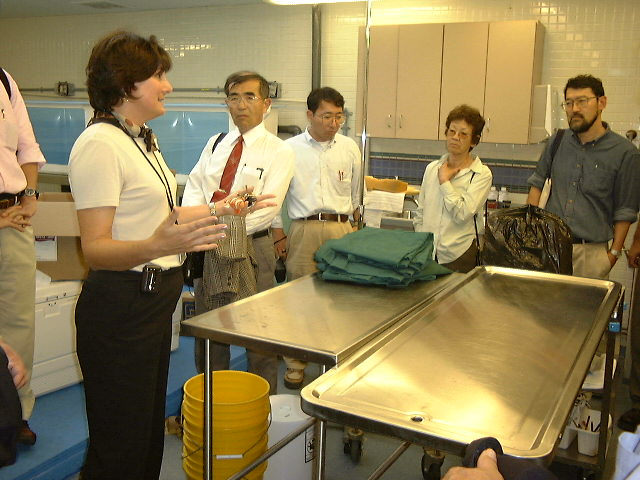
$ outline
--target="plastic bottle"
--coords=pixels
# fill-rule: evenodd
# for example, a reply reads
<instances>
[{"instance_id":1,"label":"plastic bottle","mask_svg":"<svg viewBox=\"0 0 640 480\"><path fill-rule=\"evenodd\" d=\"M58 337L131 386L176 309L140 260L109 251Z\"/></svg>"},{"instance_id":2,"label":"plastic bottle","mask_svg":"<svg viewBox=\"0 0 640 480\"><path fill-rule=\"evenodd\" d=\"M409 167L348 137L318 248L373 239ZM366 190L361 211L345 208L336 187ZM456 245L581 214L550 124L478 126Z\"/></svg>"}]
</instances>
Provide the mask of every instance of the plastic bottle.
<instances>
[{"instance_id":1,"label":"plastic bottle","mask_svg":"<svg viewBox=\"0 0 640 480\"><path fill-rule=\"evenodd\" d=\"M504 185L499 192L498 201L498 208L510 208L511 204L511 202L509 194L506 187Z\"/></svg>"},{"instance_id":2,"label":"plastic bottle","mask_svg":"<svg viewBox=\"0 0 640 480\"><path fill-rule=\"evenodd\" d=\"M494 209L498 208L498 192L495 186L491 186L490 191L487 198L487 208L490 209Z\"/></svg>"}]
</instances>

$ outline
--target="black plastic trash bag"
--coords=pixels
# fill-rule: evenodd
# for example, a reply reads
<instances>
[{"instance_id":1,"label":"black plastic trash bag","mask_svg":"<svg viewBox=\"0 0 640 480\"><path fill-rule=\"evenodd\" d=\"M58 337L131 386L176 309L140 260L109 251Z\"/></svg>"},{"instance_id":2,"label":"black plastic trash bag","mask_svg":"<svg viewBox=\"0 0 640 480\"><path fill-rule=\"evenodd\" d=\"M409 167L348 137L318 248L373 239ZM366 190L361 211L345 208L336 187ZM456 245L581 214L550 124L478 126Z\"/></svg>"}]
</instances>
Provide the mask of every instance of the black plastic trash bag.
<instances>
[{"instance_id":1,"label":"black plastic trash bag","mask_svg":"<svg viewBox=\"0 0 640 480\"><path fill-rule=\"evenodd\" d=\"M529 205L524 207L503 210L489 215L485 233L485 239L483 251L483 264L489 265L572 275L572 239L570 229L562 219L547 211L534 206Z\"/></svg>"}]
</instances>

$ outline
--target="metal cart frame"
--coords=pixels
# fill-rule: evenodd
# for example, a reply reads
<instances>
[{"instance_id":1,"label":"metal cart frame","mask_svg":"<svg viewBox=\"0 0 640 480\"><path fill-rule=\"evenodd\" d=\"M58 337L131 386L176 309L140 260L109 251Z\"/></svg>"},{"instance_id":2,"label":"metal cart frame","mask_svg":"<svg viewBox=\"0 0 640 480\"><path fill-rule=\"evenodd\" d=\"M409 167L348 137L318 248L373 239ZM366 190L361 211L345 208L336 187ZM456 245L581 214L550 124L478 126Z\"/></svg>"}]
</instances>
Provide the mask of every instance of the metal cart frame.
<instances>
[{"instance_id":1,"label":"metal cart frame","mask_svg":"<svg viewBox=\"0 0 640 480\"><path fill-rule=\"evenodd\" d=\"M309 275L223 307L183 321L181 327L181 335L198 337L205 340L204 417L204 471L206 480L212 479L212 424L211 399L213 395L208 352L211 340L293 357L319 364L323 374L325 369L339 364L368 342L445 289L463 280L465 275L451 274L429 282L420 282L403 289L394 289L323 281L315 275ZM318 420L316 431L316 455L314 478L324 479L324 457L326 438L325 423Z\"/></svg>"},{"instance_id":2,"label":"metal cart frame","mask_svg":"<svg viewBox=\"0 0 640 480\"><path fill-rule=\"evenodd\" d=\"M307 276L233 304L183 322L183 334L196 336L205 339L205 344L212 340L270 351L274 353L292 356L320 364L324 373L327 366L338 366L303 389L303 408L318 420L317 425L315 479L324 479L325 426L323 421L329 420L360 427L368 431L377 431L368 419L362 425L352 416L341 413L334 418L324 410L311 408L304 392L311 391L342 368L357 361L367 350L396 337L422 309L427 310L442 297L463 287L472 274L462 275L455 274L432 282L413 285L407 289L397 290L338 283L324 282L315 276ZM396 425L390 434L406 441L370 478L378 478L412 442L460 454L465 442L436 435L423 435ZM613 282L606 282L614 286L612 295L619 295L607 316L613 314L607 337L607 361L605 377L605 398L602 406L604 419L611 407L611 366L615 348L615 326L621 303L621 287ZM542 455L549 461L579 386L573 378L576 391L564 393L551 429L546 432L547 437L555 435L549 455ZM211 412L205 408L205 452L209 452L209 459L205 454L205 478L211 479ZM480 267L473 271L515 272L514 275L535 276L551 275L490 267ZM600 439L600 454L597 462L583 462L598 469L603 465L607 439L605 434ZM581 356L578 368L581 381L588 370L591 352ZM210 375L205 376L205 403L212 398ZM589 280L569 277L566 282L589 282ZM256 460L255 465L272 454L271 449L264 458ZM607 308L611 307L613 299L608 298ZM588 349L596 349L591 339ZM602 325L598 339L605 329Z\"/></svg>"},{"instance_id":3,"label":"metal cart frame","mask_svg":"<svg viewBox=\"0 0 640 480\"><path fill-rule=\"evenodd\" d=\"M367 431L392 436L408 442L460 455L468 443L477 438L491 436L499 439L506 454L547 465L553 459L568 416L602 337L606 333L608 350L602 411L604 426L611 407L613 359L623 294L623 288L615 282L494 267L480 267L467 274L465 281L441 293L428 304L413 312L341 364L307 386L301 392L303 411L324 420L352 425ZM600 448L598 457L580 456L578 465L602 471L606 453L607 431L605 426L599 438Z\"/></svg>"}]
</instances>

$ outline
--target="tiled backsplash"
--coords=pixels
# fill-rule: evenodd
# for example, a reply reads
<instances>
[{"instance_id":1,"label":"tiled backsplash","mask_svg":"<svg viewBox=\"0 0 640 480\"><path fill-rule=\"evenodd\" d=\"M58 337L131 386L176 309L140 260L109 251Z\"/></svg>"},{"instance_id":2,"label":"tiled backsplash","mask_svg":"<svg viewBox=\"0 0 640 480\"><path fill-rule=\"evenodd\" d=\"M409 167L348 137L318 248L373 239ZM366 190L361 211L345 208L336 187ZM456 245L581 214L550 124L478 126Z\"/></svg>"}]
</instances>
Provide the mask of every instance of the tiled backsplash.
<instances>
[{"instance_id":1,"label":"tiled backsplash","mask_svg":"<svg viewBox=\"0 0 640 480\"><path fill-rule=\"evenodd\" d=\"M263 4L92 15L0 19L3 38L0 47L1 65L11 72L24 89L52 89L57 81L69 81L82 91L84 83L84 70L91 46L102 35L118 28L131 29L144 35L155 34L172 54L174 65L169 77L176 89L220 88L229 73L242 69L253 69L282 84L280 124L305 126L305 98L311 86L311 6L282 7ZM489 21L525 19L539 19L546 28L542 81L562 89L568 77L587 72L602 78L609 102L604 117L617 133L640 127L640 54L640 1L626 0L559 0L548 2L524 0L375 0L372 11L372 24ZM357 42L358 30L366 22L366 3L329 4L322 7L322 83L337 88L345 96L349 110L356 111ZM541 146L501 145L481 145L476 151L488 164L493 159L514 163L521 161L535 163ZM439 156L444 151L442 142L429 142L374 139L372 151ZM219 103L218 95L179 91L169 96L174 102L196 97L205 102ZM521 167L504 173L504 182L520 182ZM29 92L39 98L60 99L47 92ZM350 135L356 136L353 116L350 121ZM493 170L497 179L502 175L500 167ZM470 82L475 72L469 72ZM86 96L80 90L77 97Z\"/></svg>"},{"instance_id":2,"label":"tiled backsplash","mask_svg":"<svg viewBox=\"0 0 640 480\"><path fill-rule=\"evenodd\" d=\"M404 158L405 156L396 154L392 156L381 152L370 152L370 166L369 170L372 175L379 178L392 178L396 177L413 185L420 185L427 165L432 161L440 157L437 156L426 155L419 157ZM528 193L527 179L532 173L532 165L514 166L507 162L495 160L486 160L482 162L491 169L493 176L493 185L499 187L506 186L509 191L517 193Z\"/></svg>"}]
</instances>

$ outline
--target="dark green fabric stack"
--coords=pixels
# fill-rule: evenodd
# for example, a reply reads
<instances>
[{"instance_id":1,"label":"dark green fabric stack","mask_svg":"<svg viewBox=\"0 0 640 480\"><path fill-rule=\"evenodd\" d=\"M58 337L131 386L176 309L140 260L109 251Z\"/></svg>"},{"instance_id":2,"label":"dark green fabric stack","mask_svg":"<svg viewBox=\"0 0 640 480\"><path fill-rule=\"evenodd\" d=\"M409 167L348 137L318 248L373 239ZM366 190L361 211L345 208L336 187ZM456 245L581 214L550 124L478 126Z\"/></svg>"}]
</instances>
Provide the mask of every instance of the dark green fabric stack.
<instances>
[{"instance_id":1,"label":"dark green fabric stack","mask_svg":"<svg viewBox=\"0 0 640 480\"><path fill-rule=\"evenodd\" d=\"M383 285L394 287L402 287L419 280L433 280L437 276L452 273L449 269L441 266L432 259L433 247L433 233L381 229L366 227L338 239L328 241L315 253L315 259L322 278L326 280L346 281L355 283Z\"/></svg>"}]
</instances>

